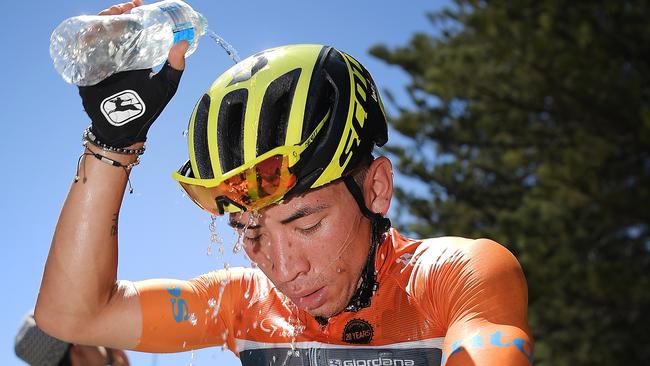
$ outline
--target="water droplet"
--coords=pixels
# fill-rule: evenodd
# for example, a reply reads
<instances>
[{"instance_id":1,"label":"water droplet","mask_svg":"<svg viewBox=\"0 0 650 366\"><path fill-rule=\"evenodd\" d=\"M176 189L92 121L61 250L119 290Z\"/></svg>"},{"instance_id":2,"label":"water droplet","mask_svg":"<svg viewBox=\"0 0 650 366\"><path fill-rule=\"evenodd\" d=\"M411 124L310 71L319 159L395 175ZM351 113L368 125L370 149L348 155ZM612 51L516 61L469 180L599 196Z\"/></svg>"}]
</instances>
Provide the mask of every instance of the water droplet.
<instances>
[{"instance_id":1,"label":"water droplet","mask_svg":"<svg viewBox=\"0 0 650 366\"><path fill-rule=\"evenodd\" d=\"M241 249L243 245L243 240L237 240L234 246L233 247L233 254L237 254Z\"/></svg>"},{"instance_id":2,"label":"water droplet","mask_svg":"<svg viewBox=\"0 0 650 366\"><path fill-rule=\"evenodd\" d=\"M186 129L182 131L182 135L183 137L187 137L189 133L189 131L190 130Z\"/></svg>"},{"instance_id":3,"label":"water droplet","mask_svg":"<svg viewBox=\"0 0 650 366\"><path fill-rule=\"evenodd\" d=\"M223 268L226 270L229 270L230 266L229 262L225 261L227 262L224 262Z\"/></svg>"},{"instance_id":4,"label":"water droplet","mask_svg":"<svg viewBox=\"0 0 650 366\"><path fill-rule=\"evenodd\" d=\"M225 287L224 281L221 281L221 286L219 287L217 300L216 300L212 298L208 300L208 307L213 308L212 317L213 319L217 317L219 311L222 298Z\"/></svg>"},{"instance_id":5,"label":"water droplet","mask_svg":"<svg viewBox=\"0 0 650 366\"><path fill-rule=\"evenodd\" d=\"M185 349L186 347L186 343L188 342L184 341L182 345L182 348Z\"/></svg>"},{"instance_id":6,"label":"water droplet","mask_svg":"<svg viewBox=\"0 0 650 366\"><path fill-rule=\"evenodd\" d=\"M219 258L223 258L223 251L224 253L223 244L223 240L219 234L217 230L217 216L211 214L209 225L210 236L210 240L206 251L206 255L211 256L212 252L212 245L216 245L218 249Z\"/></svg>"},{"instance_id":7,"label":"water droplet","mask_svg":"<svg viewBox=\"0 0 650 366\"><path fill-rule=\"evenodd\" d=\"M254 321L252 325L254 330L255 329L257 328L257 321Z\"/></svg>"},{"instance_id":8,"label":"water droplet","mask_svg":"<svg viewBox=\"0 0 650 366\"><path fill-rule=\"evenodd\" d=\"M343 271L342 268L338 267L337 266L336 271L337 273L341 273Z\"/></svg>"},{"instance_id":9,"label":"water droplet","mask_svg":"<svg viewBox=\"0 0 650 366\"><path fill-rule=\"evenodd\" d=\"M197 319L195 313L191 313L189 316L189 322L193 325L191 326L196 326L197 322Z\"/></svg>"}]
</instances>

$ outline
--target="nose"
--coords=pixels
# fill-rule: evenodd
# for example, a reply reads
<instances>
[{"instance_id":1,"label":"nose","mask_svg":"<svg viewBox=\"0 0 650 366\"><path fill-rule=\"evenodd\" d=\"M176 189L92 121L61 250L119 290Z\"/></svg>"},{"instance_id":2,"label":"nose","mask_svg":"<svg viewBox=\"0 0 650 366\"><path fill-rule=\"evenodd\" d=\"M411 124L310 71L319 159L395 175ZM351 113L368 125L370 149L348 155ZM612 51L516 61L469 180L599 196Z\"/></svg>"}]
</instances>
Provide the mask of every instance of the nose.
<instances>
[{"instance_id":1,"label":"nose","mask_svg":"<svg viewBox=\"0 0 650 366\"><path fill-rule=\"evenodd\" d=\"M310 264L307 258L305 250L300 244L292 240L292 238L284 233L279 233L271 236L271 240L267 245L266 251L268 255L267 259L270 263L271 271L275 280L277 281L276 285L292 282L302 274L306 274L310 269Z\"/></svg>"}]
</instances>

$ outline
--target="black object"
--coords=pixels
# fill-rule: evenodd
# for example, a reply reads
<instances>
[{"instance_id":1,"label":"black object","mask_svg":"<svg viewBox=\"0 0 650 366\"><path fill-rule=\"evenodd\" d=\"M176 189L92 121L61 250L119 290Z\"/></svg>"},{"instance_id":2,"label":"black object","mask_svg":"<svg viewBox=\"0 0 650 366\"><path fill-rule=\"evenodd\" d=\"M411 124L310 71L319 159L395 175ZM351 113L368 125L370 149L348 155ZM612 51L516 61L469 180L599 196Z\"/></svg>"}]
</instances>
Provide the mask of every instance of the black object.
<instances>
[{"instance_id":1,"label":"black object","mask_svg":"<svg viewBox=\"0 0 650 366\"><path fill-rule=\"evenodd\" d=\"M183 71L175 69L167 62L158 73L153 73L152 69L146 69L120 72L93 86L79 87L79 91L85 111L92 121L91 132L102 142L113 147L118 148L129 146L137 142L144 142L149 128L171 99L177 90Z\"/></svg>"}]
</instances>

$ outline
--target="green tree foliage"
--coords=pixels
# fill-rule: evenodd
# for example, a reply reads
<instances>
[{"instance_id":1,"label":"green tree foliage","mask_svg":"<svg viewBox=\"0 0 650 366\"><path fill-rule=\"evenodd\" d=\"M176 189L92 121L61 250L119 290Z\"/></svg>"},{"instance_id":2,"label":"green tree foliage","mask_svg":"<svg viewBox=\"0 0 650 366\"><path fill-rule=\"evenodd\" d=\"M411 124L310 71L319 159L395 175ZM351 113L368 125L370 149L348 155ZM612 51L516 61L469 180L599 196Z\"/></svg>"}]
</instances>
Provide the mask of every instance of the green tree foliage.
<instances>
[{"instance_id":1,"label":"green tree foliage","mask_svg":"<svg viewBox=\"0 0 650 366\"><path fill-rule=\"evenodd\" d=\"M392 128L404 136L389 148L401 173L425 188L413 190L409 183L397 188L396 194L404 214L399 222L405 230L424 236L455 235L492 238L509 247L516 254L525 271L529 286L529 317L536 341L536 365L633 365L650 364L650 131L650 8L645 1L462 1L429 16L435 28L431 34L415 34L407 45L393 49L380 45L370 50L373 55L404 70L411 79L407 87L412 104L398 107L398 116L392 116Z\"/></svg>"}]
</instances>

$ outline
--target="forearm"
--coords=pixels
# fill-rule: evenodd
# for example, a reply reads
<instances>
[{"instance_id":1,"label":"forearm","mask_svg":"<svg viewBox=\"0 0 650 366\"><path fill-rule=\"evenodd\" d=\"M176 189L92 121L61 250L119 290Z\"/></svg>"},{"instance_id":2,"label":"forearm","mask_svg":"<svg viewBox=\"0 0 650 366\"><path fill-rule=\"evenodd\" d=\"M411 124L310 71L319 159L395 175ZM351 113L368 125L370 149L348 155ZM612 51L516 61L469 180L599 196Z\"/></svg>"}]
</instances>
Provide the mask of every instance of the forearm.
<instances>
[{"instance_id":1,"label":"forearm","mask_svg":"<svg viewBox=\"0 0 650 366\"><path fill-rule=\"evenodd\" d=\"M127 173L124 168L113 166L98 160L93 155L85 155L79 167L77 182L73 183L59 218L46 264L36 309L36 317L41 327L64 338L77 333L77 329L98 318L104 309L109 306L113 296L118 293L116 281L118 250L117 243L118 221L119 212L127 180ZM101 151L100 153L125 165L135 160L135 155L123 155Z\"/></svg>"}]
</instances>

